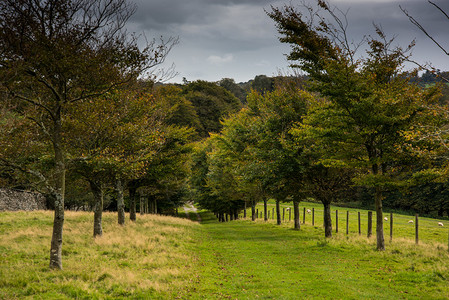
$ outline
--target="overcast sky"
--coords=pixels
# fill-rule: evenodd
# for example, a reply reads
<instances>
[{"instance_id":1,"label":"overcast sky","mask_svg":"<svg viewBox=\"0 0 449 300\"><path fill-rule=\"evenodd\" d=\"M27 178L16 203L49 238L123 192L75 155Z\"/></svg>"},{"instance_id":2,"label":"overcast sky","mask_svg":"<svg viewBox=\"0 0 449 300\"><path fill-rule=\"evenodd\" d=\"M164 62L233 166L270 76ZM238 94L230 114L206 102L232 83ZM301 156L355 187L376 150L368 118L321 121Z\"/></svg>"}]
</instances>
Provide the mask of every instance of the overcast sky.
<instances>
[{"instance_id":1,"label":"overcast sky","mask_svg":"<svg viewBox=\"0 0 449 300\"><path fill-rule=\"evenodd\" d=\"M179 75L170 81L181 82L183 77L190 81L197 80L217 81L223 78L233 78L238 82L247 81L260 74L271 76L289 73L288 64L284 54L289 53L289 46L279 42L274 22L267 16L264 10L270 11L270 5L278 7L291 3L295 5L301 2L297 0L276 1L262 0L132 0L139 6L129 24L129 30L138 33L144 32L147 38L158 37L179 37L180 42L168 56L166 65L174 64ZM421 63L430 62L437 68L449 71L449 58L416 28L408 20L399 7L399 4L418 20L449 51L449 20L439 11L425 0L330 0L329 3L336 6L343 11L349 10L347 15L351 38L358 40L364 35L374 34L372 23L379 24L390 37L395 36L398 44L405 46L415 38L417 44L413 52L413 58ZM449 13L449 0L434 0L445 12ZM313 0L305 1L314 3Z\"/></svg>"}]
</instances>

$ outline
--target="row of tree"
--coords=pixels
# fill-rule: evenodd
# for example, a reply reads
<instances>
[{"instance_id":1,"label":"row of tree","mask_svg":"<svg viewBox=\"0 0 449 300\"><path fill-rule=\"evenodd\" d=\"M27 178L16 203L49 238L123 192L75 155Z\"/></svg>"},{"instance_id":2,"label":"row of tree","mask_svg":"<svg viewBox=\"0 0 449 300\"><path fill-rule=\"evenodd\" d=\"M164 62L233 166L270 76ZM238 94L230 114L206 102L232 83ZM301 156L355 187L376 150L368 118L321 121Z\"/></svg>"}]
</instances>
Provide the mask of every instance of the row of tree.
<instances>
[{"instance_id":1,"label":"row of tree","mask_svg":"<svg viewBox=\"0 0 449 300\"><path fill-rule=\"evenodd\" d=\"M374 25L376 36L365 39L368 46L364 55L356 55L356 50L361 46L350 43L346 31L346 16L323 1L317 1L318 10L307 6L307 16L293 6L273 7L267 14L274 20L281 35L280 41L292 46L288 59L296 62L294 66L307 73L307 82L301 84L306 90L299 89L297 82L285 83L272 92L249 94L246 108L224 121L222 133L212 135L210 140L197 150L194 160L192 187L201 206L214 211L220 216L225 213L233 215L247 203L251 203L253 210L256 202L274 198L277 204L278 223L280 223L279 201L294 201L295 228L299 228L298 202L311 196L324 204L325 236L332 236L330 204L338 198L353 197L364 188L373 193L377 220L377 249L385 250L383 227L383 200L394 193L406 193L419 185L436 185L435 179L445 182L445 171L447 111L445 106L439 102L441 85L435 84L424 87L416 83L415 73L402 71L412 45L406 48L394 47L394 40L387 37L380 27Z\"/></svg>"},{"instance_id":2,"label":"row of tree","mask_svg":"<svg viewBox=\"0 0 449 300\"><path fill-rule=\"evenodd\" d=\"M226 212L234 217L249 203L254 209L257 202L264 201L267 218L267 198L275 198L278 208L281 201L294 201L295 229L300 227L298 203L309 196L321 201L325 208L325 236L331 236L330 204L340 198L352 198L363 189L374 192L378 220L377 233L378 249L384 249L382 211L384 197L400 203L399 188L423 183L429 189L420 189L423 193L444 187L445 182L435 182L446 165L442 158L446 153L446 111L438 100L440 84L424 87L416 83L414 74L401 71L408 50L392 47L392 41L376 26L377 37L367 39L369 47L364 57L357 57L347 38L345 24L325 2L317 1L322 12L327 12L335 22L336 28L319 14L312 13L319 21L317 25L292 7L274 8L267 14L275 21L282 36L281 41L292 45L291 59L308 76L272 78L258 75L250 84L252 91L228 78L216 83L186 80L183 85L154 85L156 70L176 43L176 39L150 41L145 48L138 48L138 38L125 34L124 25L136 8L124 0L8 1L0 3L0 178L2 186L41 190L50 197L55 211L50 257L50 268L62 268L62 237L65 207L90 206L94 211L94 237L102 234L101 218L105 199L113 200L118 213L118 223L125 224L125 208L129 210L131 220L135 220L139 196L150 197L160 211L173 209L189 198L222 216ZM83 196L88 189L93 197Z\"/></svg>"},{"instance_id":3,"label":"row of tree","mask_svg":"<svg viewBox=\"0 0 449 300\"><path fill-rule=\"evenodd\" d=\"M125 195L127 194L130 219L135 221L137 200L140 194L159 202L158 209L172 209L180 203L186 191L191 143L220 130L220 121L226 114L239 110L242 104L232 93L214 83L192 82L181 87L163 86L153 90L153 82L168 74L157 69L177 42L174 38L149 41L144 49L138 46L139 39L125 31L124 26L137 7L124 0L59 0L37 1L22 0L18 1L1 1L0 6L0 172L2 186L38 190L48 195L55 212L50 254L50 268L62 268L62 238L65 207L90 206L94 211L94 236L102 235L101 219L105 197L114 199L118 213L118 223L125 224ZM85 203L87 190L91 191L91 201ZM72 201L66 202L66 195L70 195Z\"/></svg>"}]
</instances>

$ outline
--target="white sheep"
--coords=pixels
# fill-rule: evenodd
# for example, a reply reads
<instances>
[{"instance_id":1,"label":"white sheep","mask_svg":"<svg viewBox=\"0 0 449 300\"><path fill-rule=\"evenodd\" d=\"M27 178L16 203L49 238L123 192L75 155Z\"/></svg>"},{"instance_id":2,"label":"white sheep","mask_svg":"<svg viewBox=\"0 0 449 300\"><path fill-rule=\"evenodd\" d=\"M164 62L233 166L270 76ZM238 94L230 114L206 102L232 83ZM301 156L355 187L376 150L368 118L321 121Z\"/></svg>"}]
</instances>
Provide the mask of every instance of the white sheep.
<instances>
[{"instance_id":1,"label":"white sheep","mask_svg":"<svg viewBox=\"0 0 449 300\"><path fill-rule=\"evenodd\" d=\"M385 219L383 220L388 221L388 218L386 217L383 218Z\"/></svg>"},{"instance_id":2,"label":"white sheep","mask_svg":"<svg viewBox=\"0 0 449 300\"><path fill-rule=\"evenodd\" d=\"M288 211L292 208L286 208L287 212Z\"/></svg>"},{"instance_id":3,"label":"white sheep","mask_svg":"<svg viewBox=\"0 0 449 300\"><path fill-rule=\"evenodd\" d=\"M408 223L414 223L414 221L413 220L409 220Z\"/></svg>"},{"instance_id":4,"label":"white sheep","mask_svg":"<svg viewBox=\"0 0 449 300\"><path fill-rule=\"evenodd\" d=\"M311 210L309 209L307 209L307 213L310 214L311 212Z\"/></svg>"},{"instance_id":5,"label":"white sheep","mask_svg":"<svg viewBox=\"0 0 449 300\"><path fill-rule=\"evenodd\" d=\"M441 222L438 222L439 227L440 226L444 226L445 225Z\"/></svg>"}]
</instances>

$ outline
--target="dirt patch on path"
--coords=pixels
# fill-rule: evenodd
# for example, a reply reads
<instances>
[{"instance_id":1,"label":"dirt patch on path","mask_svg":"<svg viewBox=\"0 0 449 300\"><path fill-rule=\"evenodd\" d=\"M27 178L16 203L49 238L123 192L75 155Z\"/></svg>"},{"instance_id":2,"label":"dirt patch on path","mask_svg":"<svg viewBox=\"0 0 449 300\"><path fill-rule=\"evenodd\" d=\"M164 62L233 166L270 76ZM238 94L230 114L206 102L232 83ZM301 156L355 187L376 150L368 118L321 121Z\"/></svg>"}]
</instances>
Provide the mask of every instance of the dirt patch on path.
<instances>
[{"instance_id":1,"label":"dirt patch on path","mask_svg":"<svg viewBox=\"0 0 449 300\"><path fill-rule=\"evenodd\" d=\"M198 214L197 209L193 204L192 202L187 202L183 207L186 214L187 218L191 219L192 218L188 215L191 213L196 215L198 223L202 221L200 214Z\"/></svg>"}]
</instances>

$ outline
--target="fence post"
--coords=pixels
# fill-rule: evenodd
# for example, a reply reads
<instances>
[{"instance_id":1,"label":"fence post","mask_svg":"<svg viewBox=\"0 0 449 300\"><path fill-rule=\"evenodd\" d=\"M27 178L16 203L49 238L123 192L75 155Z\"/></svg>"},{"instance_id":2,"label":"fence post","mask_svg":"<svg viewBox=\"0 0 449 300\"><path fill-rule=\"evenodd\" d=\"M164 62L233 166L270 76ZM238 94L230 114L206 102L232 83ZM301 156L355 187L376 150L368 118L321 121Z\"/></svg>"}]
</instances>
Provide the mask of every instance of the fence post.
<instances>
[{"instance_id":1,"label":"fence post","mask_svg":"<svg viewBox=\"0 0 449 300\"><path fill-rule=\"evenodd\" d=\"M244 209L243 218L246 219L247 215L247 210L246 212L247 208L247 205L245 200L244 205Z\"/></svg>"},{"instance_id":2,"label":"fence post","mask_svg":"<svg viewBox=\"0 0 449 300\"><path fill-rule=\"evenodd\" d=\"M268 214L267 219L270 219L270 211L268 211Z\"/></svg>"},{"instance_id":3,"label":"fence post","mask_svg":"<svg viewBox=\"0 0 449 300\"><path fill-rule=\"evenodd\" d=\"M314 226L314 208L312 208L312 226Z\"/></svg>"},{"instance_id":4,"label":"fence post","mask_svg":"<svg viewBox=\"0 0 449 300\"><path fill-rule=\"evenodd\" d=\"M291 207L289 210L289 221L291 221Z\"/></svg>"},{"instance_id":5,"label":"fence post","mask_svg":"<svg viewBox=\"0 0 449 300\"><path fill-rule=\"evenodd\" d=\"M360 236L361 234L361 215L359 210L358 215L358 230Z\"/></svg>"},{"instance_id":6,"label":"fence post","mask_svg":"<svg viewBox=\"0 0 449 300\"><path fill-rule=\"evenodd\" d=\"M392 241L393 235L393 213L390 213L390 242Z\"/></svg>"},{"instance_id":7,"label":"fence post","mask_svg":"<svg viewBox=\"0 0 449 300\"><path fill-rule=\"evenodd\" d=\"M415 243L418 244L419 242L419 223L418 225L419 217L417 213L415 216Z\"/></svg>"},{"instance_id":8,"label":"fence post","mask_svg":"<svg viewBox=\"0 0 449 300\"><path fill-rule=\"evenodd\" d=\"M338 233L338 210L336 210L336 233Z\"/></svg>"},{"instance_id":9,"label":"fence post","mask_svg":"<svg viewBox=\"0 0 449 300\"><path fill-rule=\"evenodd\" d=\"M285 219L285 206L283 209L283 213L282 220L284 223Z\"/></svg>"},{"instance_id":10,"label":"fence post","mask_svg":"<svg viewBox=\"0 0 449 300\"><path fill-rule=\"evenodd\" d=\"M303 224L305 224L305 219L306 209L304 206L303 215Z\"/></svg>"},{"instance_id":11,"label":"fence post","mask_svg":"<svg viewBox=\"0 0 449 300\"><path fill-rule=\"evenodd\" d=\"M256 209L256 219L259 218L259 209Z\"/></svg>"},{"instance_id":12,"label":"fence post","mask_svg":"<svg viewBox=\"0 0 449 300\"><path fill-rule=\"evenodd\" d=\"M274 219L275 214L275 210L273 207L272 209L272 219Z\"/></svg>"},{"instance_id":13,"label":"fence post","mask_svg":"<svg viewBox=\"0 0 449 300\"><path fill-rule=\"evenodd\" d=\"M346 222L346 235L350 234L349 233L349 211L347 211Z\"/></svg>"},{"instance_id":14,"label":"fence post","mask_svg":"<svg viewBox=\"0 0 449 300\"><path fill-rule=\"evenodd\" d=\"M367 233L368 238L371 237L372 233L372 211L369 211L368 214L368 235Z\"/></svg>"}]
</instances>

